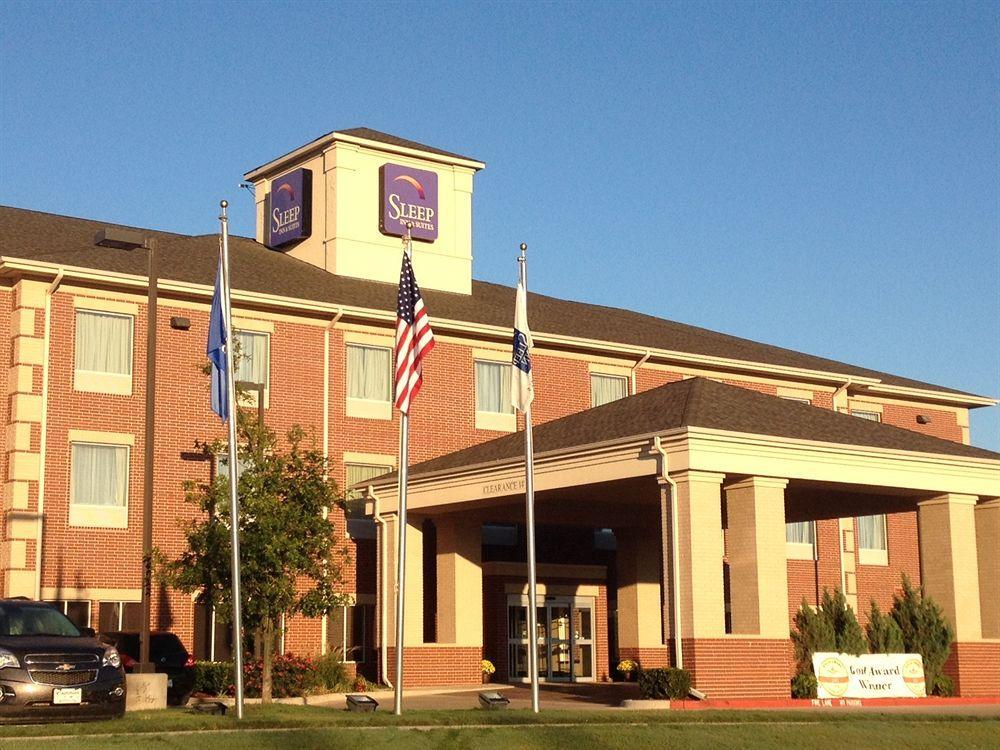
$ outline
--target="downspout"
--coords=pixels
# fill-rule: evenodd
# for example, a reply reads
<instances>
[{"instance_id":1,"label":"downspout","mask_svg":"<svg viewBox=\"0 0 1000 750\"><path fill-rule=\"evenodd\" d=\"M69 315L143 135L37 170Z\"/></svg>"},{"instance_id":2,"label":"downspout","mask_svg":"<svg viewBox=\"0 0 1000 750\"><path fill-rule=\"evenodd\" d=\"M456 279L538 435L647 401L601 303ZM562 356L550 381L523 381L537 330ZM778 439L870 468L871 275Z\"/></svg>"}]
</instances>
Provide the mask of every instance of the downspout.
<instances>
[{"instance_id":1,"label":"downspout","mask_svg":"<svg viewBox=\"0 0 1000 750\"><path fill-rule=\"evenodd\" d=\"M63 279L64 271L60 268L51 284L47 287L44 305L42 395L40 441L37 519L37 535L35 559L36 581L35 600L42 600L42 556L44 524L43 520L44 510L45 471L46 461L48 384L49 380L49 351L51 324L51 299Z\"/></svg>"},{"instance_id":2,"label":"downspout","mask_svg":"<svg viewBox=\"0 0 1000 750\"><path fill-rule=\"evenodd\" d=\"M840 569L841 585L840 589L843 595L847 596L846 587L846 572L844 562L844 532L841 526L840 517L837 521L839 564ZM835 390L831 398L831 404L834 411L837 412L836 399L843 392L846 398L848 388L852 385L852 380L849 378L846 382ZM814 555L817 559L816 563L817 579L818 577L818 535L815 530L815 522L814 525ZM818 592L818 585L817 588L817 606L819 605Z\"/></svg>"},{"instance_id":3,"label":"downspout","mask_svg":"<svg viewBox=\"0 0 1000 750\"><path fill-rule=\"evenodd\" d=\"M674 646L675 668L683 669L683 656L681 640L681 614L679 537L677 493L676 483L669 475L667 453L663 447L660 436L653 436L653 446L660 456L660 478L670 486L671 549L672 557L671 565L672 569L671 580L673 597L674 621ZM661 500L661 520L665 509Z\"/></svg>"},{"instance_id":4,"label":"downspout","mask_svg":"<svg viewBox=\"0 0 1000 750\"><path fill-rule=\"evenodd\" d=\"M387 565L388 567L386 539L387 532L385 519L380 515L380 501L370 485L366 495L373 500L373 517L375 522L379 527L378 544L380 559L379 565L380 627L380 670L383 681L389 688L393 688L388 676L387 630L388 626L388 591L386 583Z\"/></svg>"},{"instance_id":5,"label":"downspout","mask_svg":"<svg viewBox=\"0 0 1000 750\"><path fill-rule=\"evenodd\" d=\"M329 391L330 369L329 364L330 342L330 333L342 315L342 310L338 309L334 317L324 330L323 383L323 451L325 474L328 473L329 449ZM321 621L321 654L325 655L327 651L328 639L328 617L323 617ZM324 507L324 519L328 517L329 509Z\"/></svg>"},{"instance_id":6,"label":"downspout","mask_svg":"<svg viewBox=\"0 0 1000 750\"><path fill-rule=\"evenodd\" d=\"M630 376L631 384L631 395L636 395L637 391L636 378L636 370L651 358L651 352L648 348L645 353L631 368Z\"/></svg>"}]
</instances>

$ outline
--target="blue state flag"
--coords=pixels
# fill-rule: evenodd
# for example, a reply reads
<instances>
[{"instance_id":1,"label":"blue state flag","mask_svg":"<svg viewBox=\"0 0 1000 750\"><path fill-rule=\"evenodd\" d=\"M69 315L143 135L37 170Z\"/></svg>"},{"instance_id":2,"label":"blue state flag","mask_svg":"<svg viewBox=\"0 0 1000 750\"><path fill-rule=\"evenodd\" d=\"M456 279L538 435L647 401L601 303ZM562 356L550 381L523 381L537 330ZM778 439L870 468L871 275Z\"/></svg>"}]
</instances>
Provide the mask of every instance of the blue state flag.
<instances>
[{"instance_id":1,"label":"blue state flag","mask_svg":"<svg viewBox=\"0 0 1000 750\"><path fill-rule=\"evenodd\" d=\"M225 348L228 342L228 335L223 310L223 274L222 259L220 255L211 308L206 352L211 363L211 409L225 422L229 417L230 411L228 398L227 375L227 360Z\"/></svg>"}]
</instances>

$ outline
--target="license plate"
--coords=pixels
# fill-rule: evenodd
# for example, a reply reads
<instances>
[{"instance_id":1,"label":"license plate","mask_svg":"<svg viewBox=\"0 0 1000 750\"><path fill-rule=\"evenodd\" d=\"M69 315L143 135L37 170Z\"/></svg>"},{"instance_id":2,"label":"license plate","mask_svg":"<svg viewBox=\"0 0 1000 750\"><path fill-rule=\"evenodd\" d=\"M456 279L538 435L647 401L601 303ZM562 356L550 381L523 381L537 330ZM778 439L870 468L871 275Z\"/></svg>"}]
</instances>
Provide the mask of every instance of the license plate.
<instances>
[{"instance_id":1,"label":"license plate","mask_svg":"<svg viewBox=\"0 0 1000 750\"><path fill-rule=\"evenodd\" d=\"M52 703L55 705L78 704L82 703L82 688L56 688L53 690Z\"/></svg>"},{"instance_id":2,"label":"license plate","mask_svg":"<svg viewBox=\"0 0 1000 750\"><path fill-rule=\"evenodd\" d=\"M173 687L173 680L168 678L167 683L167 687L169 688Z\"/></svg>"}]
</instances>

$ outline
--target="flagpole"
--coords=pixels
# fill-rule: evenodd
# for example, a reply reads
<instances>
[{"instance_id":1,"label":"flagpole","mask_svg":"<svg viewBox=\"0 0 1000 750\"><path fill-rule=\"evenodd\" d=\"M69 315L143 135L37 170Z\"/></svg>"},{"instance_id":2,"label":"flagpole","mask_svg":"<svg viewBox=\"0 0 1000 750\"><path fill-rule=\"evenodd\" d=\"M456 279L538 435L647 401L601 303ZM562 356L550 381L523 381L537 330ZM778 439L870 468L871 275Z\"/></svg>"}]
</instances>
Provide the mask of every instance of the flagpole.
<instances>
[{"instance_id":1,"label":"flagpole","mask_svg":"<svg viewBox=\"0 0 1000 750\"><path fill-rule=\"evenodd\" d=\"M528 628L529 634L528 659L531 687L531 706L534 713L539 713L539 683L538 658L536 571L534 505L532 415L530 400L525 410L525 470L526 516L528 577ZM520 255L518 259L521 284L527 294L526 254L527 245L523 242L520 246Z\"/></svg>"},{"instance_id":2,"label":"flagpole","mask_svg":"<svg viewBox=\"0 0 1000 750\"><path fill-rule=\"evenodd\" d=\"M238 484L238 446L236 433L238 406L236 402L232 340L231 291L228 233L227 200L220 202L221 210L220 216L222 240L223 291L222 296L223 314L226 337L226 382L229 409L228 428L229 449L228 454L230 505L232 596L234 667L234 679L236 695L236 718L242 720L244 712L243 661L241 631L241 607Z\"/></svg>"},{"instance_id":3,"label":"flagpole","mask_svg":"<svg viewBox=\"0 0 1000 750\"><path fill-rule=\"evenodd\" d=\"M394 714L398 716L402 714L404 639L405 592L405 570L406 546L408 458L408 409L401 412L400 441L400 455L398 481L399 505L397 519L397 570L395 656L394 697ZM411 230L412 224L408 223L404 243L404 250L412 259L412 245Z\"/></svg>"}]
</instances>

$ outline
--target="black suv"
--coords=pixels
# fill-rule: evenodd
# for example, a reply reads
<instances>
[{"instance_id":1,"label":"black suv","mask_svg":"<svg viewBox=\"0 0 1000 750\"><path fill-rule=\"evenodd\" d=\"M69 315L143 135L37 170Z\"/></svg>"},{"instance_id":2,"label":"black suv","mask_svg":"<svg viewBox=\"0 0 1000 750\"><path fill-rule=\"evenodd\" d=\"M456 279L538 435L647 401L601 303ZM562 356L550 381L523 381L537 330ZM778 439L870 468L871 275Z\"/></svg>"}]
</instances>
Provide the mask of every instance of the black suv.
<instances>
[{"instance_id":1,"label":"black suv","mask_svg":"<svg viewBox=\"0 0 1000 750\"><path fill-rule=\"evenodd\" d=\"M167 688L167 700L169 705L180 706L186 704L193 690L195 681L194 662L176 634L168 632L151 632L150 637L150 661L154 664L156 673L166 673L168 679ZM139 662L139 652L140 634L135 632L116 632L100 633L100 640L118 649L125 672L132 672Z\"/></svg>"},{"instance_id":2,"label":"black suv","mask_svg":"<svg viewBox=\"0 0 1000 750\"><path fill-rule=\"evenodd\" d=\"M0 722L16 722L121 717L125 708L125 675L117 650L98 641L90 629L80 630L58 610L46 603L21 599L0 599Z\"/></svg>"}]
</instances>

